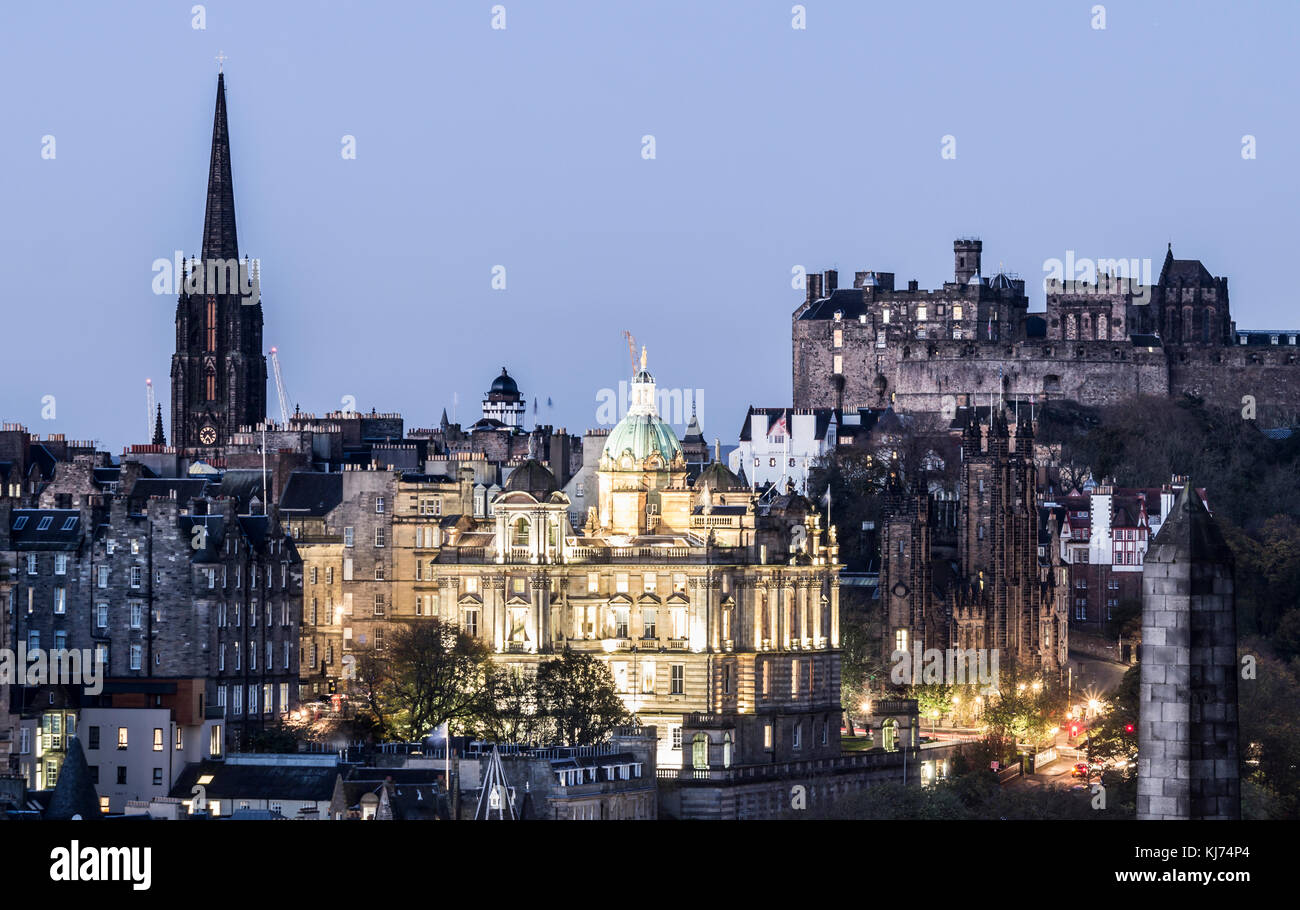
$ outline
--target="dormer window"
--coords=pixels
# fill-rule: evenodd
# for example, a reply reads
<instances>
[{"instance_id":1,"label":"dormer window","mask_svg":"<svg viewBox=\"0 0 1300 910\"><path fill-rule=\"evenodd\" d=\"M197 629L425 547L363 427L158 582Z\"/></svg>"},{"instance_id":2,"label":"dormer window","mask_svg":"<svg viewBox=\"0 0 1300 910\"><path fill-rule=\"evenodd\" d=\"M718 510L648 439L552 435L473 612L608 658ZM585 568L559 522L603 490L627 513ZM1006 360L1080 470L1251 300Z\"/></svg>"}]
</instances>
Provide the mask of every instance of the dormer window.
<instances>
[{"instance_id":1,"label":"dormer window","mask_svg":"<svg viewBox=\"0 0 1300 910\"><path fill-rule=\"evenodd\" d=\"M42 531L48 529L52 522L52 518L49 516L45 516L40 519L37 528L38 531Z\"/></svg>"}]
</instances>

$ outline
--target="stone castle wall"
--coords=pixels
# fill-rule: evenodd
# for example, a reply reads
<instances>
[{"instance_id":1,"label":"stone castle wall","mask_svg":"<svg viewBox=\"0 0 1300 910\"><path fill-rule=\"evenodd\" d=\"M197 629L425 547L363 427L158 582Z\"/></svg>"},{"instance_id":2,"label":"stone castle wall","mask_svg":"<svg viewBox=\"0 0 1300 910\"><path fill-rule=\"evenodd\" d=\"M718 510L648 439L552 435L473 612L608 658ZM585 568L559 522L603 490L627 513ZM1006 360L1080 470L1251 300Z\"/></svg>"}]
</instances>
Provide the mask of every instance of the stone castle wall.
<instances>
[{"instance_id":1,"label":"stone castle wall","mask_svg":"<svg viewBox=\"0 0 1300 910\"><path fill-rule=\"evenodd\" d=\"M938 412L1000 391L1008 398L1066 399L1093 406L1116 404L1137 395L1176 396L1187 393L1203 397L1215 406L1240 410L1246 394L1255 398L1258 419L1264 426L1296 422L1300 399L1300 350L1291 346L1181 346L1168 349L1135 346L1129 341L1064 341L1037 339L1008 342L982 342L914 339L877 348L867 325L854 321L795 321L793 333L793 386L795 407L892 408L904 412ZM843 330L843 346L833 348L832 333L835 328ZM841 357L841 374L834 373L835 356Z\"/></svg>"}]
</instances>

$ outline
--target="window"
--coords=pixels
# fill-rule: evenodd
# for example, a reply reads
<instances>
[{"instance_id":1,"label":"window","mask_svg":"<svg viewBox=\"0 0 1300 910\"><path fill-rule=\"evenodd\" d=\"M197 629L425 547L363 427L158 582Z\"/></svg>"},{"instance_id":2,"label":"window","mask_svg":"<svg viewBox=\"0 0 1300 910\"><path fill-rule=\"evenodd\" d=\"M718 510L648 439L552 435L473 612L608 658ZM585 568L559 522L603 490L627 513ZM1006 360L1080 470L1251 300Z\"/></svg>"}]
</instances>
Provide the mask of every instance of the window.
<instances>
[{"instance_id":1,"label":"window","mask_svg":"<svg viewBox=\"0 0 1300 910\"><path fill-rule=\"evenodd\" d=\"M241 659L240 642L233 642L234 664L234 670L241 670Z\"/></svg>"},{"instance_id":2,"label":"window","mask_svg":"<svg viewBox=\"0 0 1300 910\"><path fill-rule=\"evenodd\" d=\"M791 660L791 692L792 696L798 696L800 689L800 660L796 658Z\"/></svg>"},{"instance_id":3,"label":"window","mask_svg":"<svg viewBox=\"0 0 1300 910\"><path fill-rule=\"evenodd\" d=\"M954 304L952 311L952 316L954 320L959 321L963 318L963 306L959 304Z\"/></svg>"},{"instance_id":4,"label":"window","mask_svg":"<svg viewBox=\"0 0 1300 910\"><path fill-rule=\"evenodd\" d=\"M684 664L679 663L671 664L670 675L670 695L684 695Z\"/></svg>"},{"instance_id":5,"label":"window","mask_svg":"<svg viewBox=\"0 0 1300 910\"><path fill-rule=\"evenodd\" d=\"M646 639L654 639L657 637L656 632L656 624L657 610L652 607L646 607L642 609L642 637Z\"/></svg>"},{"instance_id":6,"label":"window","mask_svg":"<svg viewBox=\"0 0 1300 910\"><path fill-rule=\"evenodd\" d=\"M657 584L657 576L652 573L648 573L643 576L643 589L644 593L652 594L655 593Z\"/></svg>"},{"instance_id":7,"label":"window","mask_svg":"<svg viewBox=\"0 0 1300 910\"><path fill-rule=\"evenodd\" d=\"M375 496L375 510L376 514L383 514L385 511L385 498L382 496Z\"/></svg>"},{"instance_id":8,"label":"window","mask_svg":"<svg viewBox=\"0 0 1300 910\"><path fill-rule=\"evenodd\" d=\"M27 516L19 516L14 521L13 530L20 530L24 529L28 519Z\"/></svg>"},{"instance_id":9,"label":"window","mask_svg":"<svg viewBox=\"0 0 1300 910\"><path fill-rule=\"evenodd\" d=\"M654 660L649 659L643 661L640 666L641 676L641 690L643 694L653 694L655 691L656 676L655 671L656 669Z\"/></svg>"},{"instance_id":10,"label":"window","mask_svg":"<svg viewBox=\"0 0 1300 910\"><path fill-rule=\"evenodd\" d=\"M248 686L248 713L250 716L258 713L258 697L259 687L255 684Z\"/></svg>"},{"instance_id":11,"label":"window","mask_svg":"<svg viewBox=\"0 0 1300 910\"><path fill-rule=\"evenodd\" d=\"M88 749L98 750L100 747L100 729L98 725L88 727Z\"/></svg>"},{"instance_id":12,"label":"window","mask_svg":"<svg viewBox=\"0 0 1300 910\"><path fill-rule=\"evenodd\" d=\"M628 575L624 573L620 573L616 575L616 593L627 593L629 589Z\"/></svg>"},{"instance_id":13,"label":"window","mask_svg":"<svg viewBox=\"0 0 1300 910\"><path fill-rule=\"evenodd\" d=\"M153 751L159 752L164 750L164 733L163 728L154 728L153 733Z\"/></svg>"},{"instance_id":14,"label":"window","mask_svg":"<svg viewBox=\"0 0 1300 910\"><path fill-rule=\"evenodd\" d=\"M67 554L61 553L55 554L54 565L54 574L59 575L67 575L67 570L68 558Z\"/></svg>"},{"instance_id":15,"label":"window","mask_svg":"<svg viewBox=\"0 0 1300 910\"><path fill-rule=\"evenodd\" d=\"M692 742L692 765L695 770L703 770L709 768L709 761L708 750L709 742L708 737L704 732L699 732L694 735Z\"/></svg>"},{"instance_id":16,"label":"window","mask_svg":"<svg viewBox=\"0 0 1300 910\"><path fill-rule=\"evenodd\" d=\"M184 728L178 725L175 728L175 749L180 750L184 749Z\"/></svg>"},{"instance_id":17,"label":"window","mask_svg":"<svg viewBox=\"0 0 1300 910\"><path fill-rule=\"evenodd\" d=\"M66 614L66 589L63 587L56 587L54 590L54 614Z\"/></svg>"},{"instance_id":18,"label":"window","mask_svg":"<svg viewBox=\"0 0 1300 910\"><path fill-rule=\"evenodd\" d=\"M334 567L331 566L326 568L326 580L327 584L334 584Z\"/></svg>"},{"instance_id":19,"label":"window","mask_svg":"<svg viewBox=\"0 0 1300 910\"><path fill-rule=\"evenodd\" d=\"M774 746L774 728L772 722L764 723L764 749L768 750L772 750Z\"/></svg>"},{"instance_id":20,"label":"window","mask_svg":"<svg viewBox=\"0 0 1300 910\"><path fill-rule=\"evenodd\" d=\"M154 786L161 786L163 782L162 775L162 768L153 768L152 782Z\"/></svg>"},{"instance_id":21,"label":"window","mask_svg":"<svg viewBox=\"0 0 1300 910\"><path fill-rule=\"evenodd\" d=\"M354 547L354 529L351 525L344 528L344 547Z\"/></svg>"},{"instance_id":22,"label":"window","mask_svg":"<svg viewBox=\"0 0 1300 910\"><path fill-rule=\"evenodd\" d=\"M478 637L479 613L478 609L466 609L463 614L463 627L465 631L470 637Z\"/></svg>"},{"instance_id":23,"label":"window","mask_svg":"<svg viewBox=\"0 0 1300 910\"><path fill-rule=\"evenodd\" d=\"M124 750L128 748L129 742L128 727L118 727L117 736L117 748L120 750Z\"/></svg>"},{"instance_id":24,"label":"window","mask_svg":"<svg viewBox=\"0 0 1300 910\"><path fill-rule=\"evenodd\" d=\"M374 576L376 581L385 581L385 566L381 563L376 563L374 571Z\"/></svg>"},{"instance_id":25,"label":"window","mask_svg":"<svg viewBox=\"0 0 1300 910\"><path fill-rule=\"evenodd\" d=\"M479 589L479 578L476 576L467 576L465 579L465 589L467 593L474 594L478 593Z\"/></svg>"},{"instance_id":26,"label":"window","mask_svg":"<svg viewBox=\"0 0 1300 910\"><path fill-rule=\"evenodd\" d=\"M374 616L383 616L385 613L385 595L382 593L376 593L374 596Z\"/></svg>"},{"instance_id":27,"label":"window","mask_svg":"<svg viewBox=\"0 0 1300 910\"><path fill-rule=\"evenodd\" d=\"M792 744L792 749L799 750L802 746L802 722L796 722L793 727Z\"/></svg>"},{"instance_id":28,"label":"window","mask_svg":"<svg viewBox=\"0 0 1300 910\"><path fill-rule=\"evenodd\" d=\"M220 757L222 753L222 726L218 724L212 727L210 733L209 752L211 757Z\"/></svg>"},{"instance_id":29,"label":"window","mask_svg":"<svg viewBox=\"0 0 1300 910\"><path fill-rule=\"evenodd\" d=\"M673 575L673 591L676 593L684 593L686 590L686 577L685 573L677 573Z\"/></svg>"},{"instance_id":30,"label":"window","mask_svg":"<svg viewBox=\"0 0 1300 910\"><path fill-rule=\"evenodd\" d=\"M66 650L67 636L67 632L62 630L54 632L54 640L55 650L58 651Z\"/></svg>"},{"instance_id":31,"label":"window","mask_svg":"<svg viewBox=\"0 0 1300 910\"><path fill-rule=\"evenodd\" d=\"M833 330L833 347L838 348L843 347L843 331L840 327Z\"/></svg>"},{"instance_id":32,"label":"window","mask_svg":"<svg viewBox=\"0 0 1300 910\"><path fill-rule=\"evenodd\" d=\"M38 523L37 530L40 531L47 530L50 526L52 522L52 516L43 516Z\"/></svg>"},{"instance_id":33,"label":"window","mask_svg":"<svg viewBox=\"0 0 1300 910\"><path fill-rule=\"evenodd\" d=\"M99 588L107 588L109 580L109 567L101 565L97 567L97 582Z\"/></svg>"},{"instance_id":34,"label":"window","mask_svg":"<svg viewBox=\"0 0 1300 910\"><path fill-rule=\"evenodd\" d=\"M40 646L40 634L39 630L29 630L28 635L28 648L29 652L39 651Z\"/></svg>"},{"instance_id":35,"label":"window","mask_svg":"<svg viewBox=\"0 0 1300 910\"><path fill-rule=\"evenodd\" d=\"M116 770L116 783L119 785L127 785L127 766L118 766ZM119 748L123 748L120 745Z\"/></svg>"},{"instance_id":36,"label":"window","mask_svg":"<svg viewBox=\"0 0 1300 910\"><path fill-rule=\"evenodd\" d=\"M130 586L137 589L141 587L142 579L142 568L138 566L132 566L130 570Z\"/></svg>"},{"instance_id":37,"label":"window","mask_svg":"<svg viewBox=\"0 0 1300 910\"><path fill-rule=\"evenodd\" d=\"M833 357L833 373L838 374L843 374L843 357L839 354L835 354Z\"/></svg>"},{"instance_id":38,"label":"window","mask_svg":"<svg viewBox=\"0 0 1300 910\"><path fill-rule=\"evenodd\" d=\"M374 543L375 547L385 547L385 528L376 528L374 534Z\"/></svg>"},{"instance_id":39,"label":"window","mask_svg":"<svg viewBox=\"0 0 1300 910\"><path fill-rule=\"evenodd\" d=\"M918 305L916 309L916 320L922 322L927 321L927 307L924 305Z\"/></svg>"},{"instance_id":40,"label":"window","mask_svg":"<svg viewBox=\"0 0 1300 910\"><path fill-rule=\"evenodd\" d=\"M723 666L723 690L724 694L729 694L732 692L733 680L733 669L732 665L728 664Z\"/></svg>"},{"instance_id":41,"label":"window","mask_svg":"<svg viewBox=\"0 0 1300 910\"><path fill-rule=\"evenodd\" d=\"M130 550L133 555L139 555L139 542L137 538L132 538L130 541Z\"/></svg>"},{"instance_id":42,"label":"window","mask_svg":"<svg viewBox=\"0 0 1300 910\"><path fill-rule=\"evenodd\" d=\"M132 644L130 647L130 663L129 668L132 670L140 670L142 658L142 646L138 644Z\"/></svg>"},{"instance_id":43,"label":"window","mask_svg":"<svg viewBox=\"0 0 1300 910\"><path fill-rule=\"evenodd\" d=\"M682 746L682 728L679 726L673 726L671 729L671 748L674 750L681 750Z\"/></svg>"},{"instance_id":44,"label":"window","mask_svg":"<svg viewBox=\"0 0 1300 910\"><path fill-rule=\"evenodd\" d=\"M613 608L615 629L615 638L629 638L629 608L626 606L617 606Z\"/></svg>"},{"instance_id":45,"label":"window","mask_svg":"<svg viewBox=\"0 0 1300 910\"><path fill-rule=\"evenodd\" d=\"M587 589L588 593L598 593L599 589L599 574L593 572L587 574Z\"/></svg>"},{"instance_id":46,"label":"window","mask_svg":"<svg viewBox=\"0 0 1300 910\"><path fill-rule=\"evenodd\" d=\"M350 558L345 558L343 562L343 581L349 581L353 580L353 560Z\"/></svg>"},{"instance_id":47,"label":"window","mask_svg":"<svg viewBox=\"0 0 1300 910\"><path fill-rule=\"evenodd\" d=\"M109 668L109 646L105 643L100 642L95 645L95 660L100 668L100 673L107 675Z\"/></svg>"},{"instance_id":48,"label":"window","mask_svg":"<svg viewBox=\"0 0 1300 910\"><path fill-rule=\"evenodd\" d=\"M905 629L897 629L895 635L895 651L905 651L909 650L908 643L908 631Z\"/></svg>"}]
</instances>

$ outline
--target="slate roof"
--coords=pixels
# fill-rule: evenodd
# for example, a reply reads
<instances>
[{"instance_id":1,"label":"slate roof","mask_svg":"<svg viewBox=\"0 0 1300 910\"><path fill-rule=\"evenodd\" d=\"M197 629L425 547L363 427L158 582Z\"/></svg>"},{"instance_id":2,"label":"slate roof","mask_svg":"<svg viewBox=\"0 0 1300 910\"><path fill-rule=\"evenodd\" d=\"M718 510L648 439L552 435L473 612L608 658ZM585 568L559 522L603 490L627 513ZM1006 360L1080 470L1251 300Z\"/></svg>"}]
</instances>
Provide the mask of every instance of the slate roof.
<instances>
[{"instance_id":1,"label":"slate roof","mask_svg":"<svg viewBox=\"0 0 1300 910\"><path fill-rule=\"evenodd\" d=\"M331 801L340 770L336 765L325 766L317 765L228 764L221 761L203 761L188 764L179 776L170 793L172 797L188 800L192 799L192 790L201 776L212 775L212 779L204 785L207 799L239 799L321 801Z\"/></svg>"},{"instance_id":2,"label":"slate roof","mask_svg":"<svg viewBox=\"0 0 1300 910\"><path fill-rule=\"evenodd\" d=\"M327 473L303 471L294 471L290 475L280 500L281 511L316 516L322 516L331 511L342 502L343 492L343 475L338 472Z\"/></svg>"},{"instance_id":3,"label":"slate roof","mask_svg":"<svg viewBox=\"0 0 1300 910\"><path fill-rule=\"evenodd\" d=\"M859 315L869 313L863 292L856 288L839 288L826 297L812 303L798 319L803 320L827 320L832 319L836 311L842 311L842 320L857 319Z\"/></svg>"},{"instance_id":4,"label":"slate roof","mask_svg":"<svg viewBox=\"0 0 1300 910\"><path fill-rule=\"evenodd\" d=\"M177 502L185 503L206 493L209 483L206 478L140 478L132 487L129 494L129 499L134 505L151 498L174 498Z\"/></svg>"},{"instance_id":5,"label":"slate roof","mask_svg":"<svg viewBox=\"0 0 1300 910\"><path fill-rule=\"evenodd\" d=\"M758 414L768 416L768 430L770 431L774 423L785 416L788 427L792 424L796 409L785 407L756 407L750 406L745 417L739 437L740 441L752 441L751 428L751 417ZM815 416L814 437L819 440L824 439L832 418L837 416L837 409L829 408L805 409L812 410ZM860 414L871 414L870 409L860 409Z\"/></svg>"},{"instance_id":6,"label":"slate roof","mask_svg":"<svg viewBox=\"0 0 1300 910\"><path fill-rule=\"evenodd\" d=\"M193 529L196 524L206 528L205 547L199 550L194 550L191 557L193 562L200 563L219 562L222 558L221 548L224 543L226 528L223 515L184 515L179 517L179 525L183 536L193 541L194 537Z\"/></svg>"},{"instance_id":7,"label":"slate roof","mask_svg":"<svg viewBox=\"0 0 1300 910\"><path fill-rule=\"evenodd\" d=\"M74 509L13 509L10 518L11 547L16 550L74 550L80 545L82 532L80 511ZM42 530L41 524L48 524Z\"/></svg>"},{"instance_id":8,"label":"slate roof","mask_svg":"<svg viewBox=\"0 0 1300 910\"><path fill-rule=\"evenodd\" d=\"M238 511L246 511L251 500L255 497L260 501L264 499L262 469L230 469L224 472L218 485L211 495L230 498L238 502ZM271 497L275 496L274 479L268 469L266 480L266 489Z\"/></svg>"},{"instance_id":9,"label":"slate roof","mask_svg":"<svg viewBox=\"0 0 1300 910\"><path fill-rule=\"evenodd\" d=\"M83 820L93 820L102 818L98 797L94 785L91 781L88 767L78 736L73 736L68 739L66 756L44 816L48 820L69 820L78 815Z\"/></svg>"}]
</instances>

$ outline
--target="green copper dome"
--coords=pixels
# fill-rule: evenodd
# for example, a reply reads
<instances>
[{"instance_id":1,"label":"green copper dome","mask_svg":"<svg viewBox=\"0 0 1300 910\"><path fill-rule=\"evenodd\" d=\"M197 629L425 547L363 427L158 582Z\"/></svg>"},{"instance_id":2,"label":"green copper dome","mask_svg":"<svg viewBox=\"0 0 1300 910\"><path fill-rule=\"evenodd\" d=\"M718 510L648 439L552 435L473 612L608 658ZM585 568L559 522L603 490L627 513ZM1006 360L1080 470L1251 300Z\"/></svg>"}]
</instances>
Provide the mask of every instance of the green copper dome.
<instances>
[{"instance_id":1,"label":"green copper dome","mask_svg":"<svg viewBox=\"0 0 1300 910\"><path fill-rule=\"evenodd\" d=\"M675 457L681 453L681 445L671 426L655 414L627 414L611 432L603 448L603 455L616 463L626 450L630 450L638 468L642 467L647 459L657 453L666 465L672 463Z\"/></svg>"}]
</instances>

